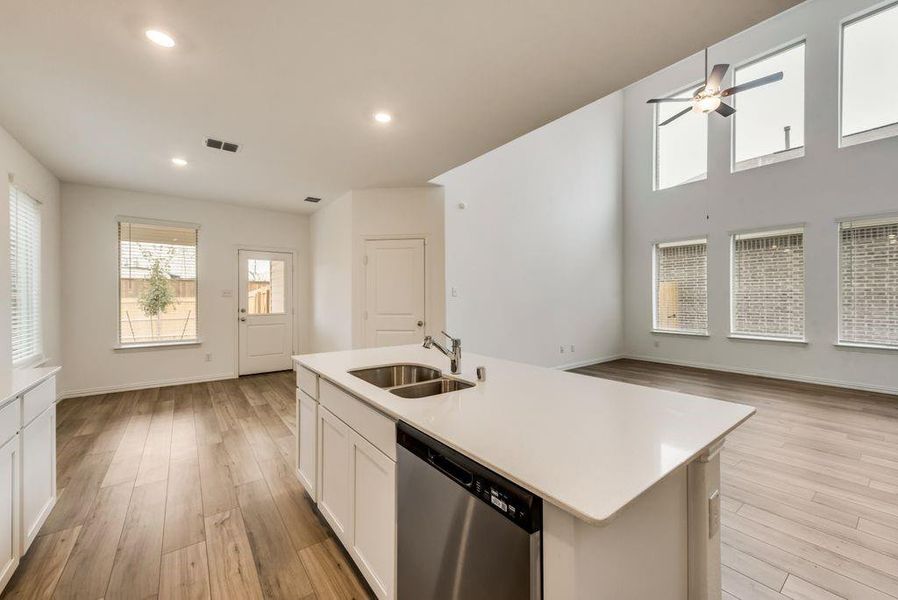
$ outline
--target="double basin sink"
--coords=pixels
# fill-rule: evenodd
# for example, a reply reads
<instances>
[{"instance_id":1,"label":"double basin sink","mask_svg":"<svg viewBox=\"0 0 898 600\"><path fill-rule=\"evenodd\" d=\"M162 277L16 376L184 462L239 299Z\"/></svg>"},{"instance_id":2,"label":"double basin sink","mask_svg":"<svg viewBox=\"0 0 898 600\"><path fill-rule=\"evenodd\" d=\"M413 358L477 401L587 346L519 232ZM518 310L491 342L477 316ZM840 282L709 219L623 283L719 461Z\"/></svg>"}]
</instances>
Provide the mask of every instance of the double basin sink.
<instances>
[{"instance_id":1,"label":"double basin sink","mask_svg":"<svg viewBox=\"0 0 898 600\"><path fill-rule=\"evenodd\" d=\"M472 388L474 384L460 380L443 376L439 370L424 366L408 364L395 364L376 367L359 369L348 371L354 376L403 398L422 398Z\"/></svg>"}]
</instances>

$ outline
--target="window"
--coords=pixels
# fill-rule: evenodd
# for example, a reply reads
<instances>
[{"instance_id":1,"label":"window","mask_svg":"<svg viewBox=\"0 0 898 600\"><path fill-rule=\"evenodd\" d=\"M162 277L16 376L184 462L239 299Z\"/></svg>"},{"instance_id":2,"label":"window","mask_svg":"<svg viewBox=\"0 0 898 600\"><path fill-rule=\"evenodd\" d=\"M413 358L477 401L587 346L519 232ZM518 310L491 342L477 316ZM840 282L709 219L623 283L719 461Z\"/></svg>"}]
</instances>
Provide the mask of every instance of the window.
<instances>
[{"instance_id":1,"label":"window","mask_svg":"<svg viewBox=\"0 0 898 600\"><path fill-rule=\"evenodd\" d=\"M888 219L876 219L842 222L839 227L840 231L839 257L840 311L839 342L851 344L898 347L898 217Z\"/></svg>"},{"instance_id":2,"label":"window","mask_svg":"<svg viewBox=\"0 0 898 600\"><path fill-rule=\"evenodd\" d=\"M841 120L842 146L898 135L898 78L894 75L898 70L898 38L895 34L898 29L898 4L895 3L844 23L842 29Z\"/></svg>"},{"instance_id":3,"label":"window","mask_svg":"<svg viewBox=\"0 0 898 600\"><path fill-rule=\"evenodd\" d=\"M733 116L733 172L804 156L804 127L805 41L734 69L734 85L739 85L782 71L783 80L736 94L731 99L737 111Z\"/></svg>"},{"instance_id":4,"label":"window","mask_svg":"<svg viewBox=\"0 0 898 600\"><path fill-rule=\"evenodd\" d=\"M13 366L27 366L38 362L42 357L41 293L40 289L41 221L40 206L38 202L14 186L9 187L10 233L11 315L11 345Z\"/></svg>"},{"instance_id":5,"label":"window","mask_svg":"<svg viewBox=\"0 0 898 600\"><path fill-rule=\"evenodd\" d=\"M255 259L247 259L247 294L247 312L251 315L285 314L286 281L285 276L285 261L281 260Z\"/></svg>"},{"instance_id":6,"label":"window","mask_svg":"<svg viewBox=\"0 0 898 600\"><path fill-rule=\"evenodd\" d=\"M707 289L707 239L668 243L663 243L655 245L655 302L654 329L660 331L706 334L708 330Z\"/></svg>"},{"instance_id":7,"label":"window","mask_svg":"<svg viewBox=\"0 0 898 600\"><path fill-rule=\"evenodd\" d=\"M118 225L119 241L119 344L127 345L163 344L193 342L197 340L197 230L195 226L161 224L150 222L120 221Z\"/></svg>"},{"instance_id":8,"label":"window","mask_svg":"<svg viewBox=\"0 0 898 600\"><path fill-rule=\"evenodd\" d=\"M804 340L804 316L805 315L803 229L785 230L738 234L732 237L731 322L731 333L736 335L794 340Z\"/></svg>"},{"instance_id":9,"label":"window","mask_svg":"<svg viewBox=\"0 0 898 600\"><path fill-rule=\"evenodd\" d=\"M663 127L658 125L691 105L687 103L657 103L655 107L655 155L654 190L660 190L695 181L707 179L707 115L690 113ZM677 98L692 98L694 90L702 84L695 84L687 89L672 95Z\"/></svg>"}]
</instances>

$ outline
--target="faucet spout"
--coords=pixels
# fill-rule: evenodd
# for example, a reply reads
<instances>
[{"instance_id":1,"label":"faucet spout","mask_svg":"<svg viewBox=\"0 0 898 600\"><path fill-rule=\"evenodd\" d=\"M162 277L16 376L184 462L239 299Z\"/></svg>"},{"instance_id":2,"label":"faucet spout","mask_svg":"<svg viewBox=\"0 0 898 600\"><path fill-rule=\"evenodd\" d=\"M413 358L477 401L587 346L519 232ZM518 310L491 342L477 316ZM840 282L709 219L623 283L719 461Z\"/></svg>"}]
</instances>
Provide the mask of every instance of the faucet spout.
<instances>
[{"instance_id":1,"label":"faucet spout","mask_svg":"<svg viewBox=\"0 0 898 600\"><path fill-rule=\"evenodd\" d=\"M432 338L432 336L426 336L423 343L423 347L428 349L434 347L446 356L450 358L450 369L453 374L458 374L460 370L461 350L461 340L453 337L443 331L442 333L451 341L451 350L447 348Z\"/></svg>"}]
</instances>

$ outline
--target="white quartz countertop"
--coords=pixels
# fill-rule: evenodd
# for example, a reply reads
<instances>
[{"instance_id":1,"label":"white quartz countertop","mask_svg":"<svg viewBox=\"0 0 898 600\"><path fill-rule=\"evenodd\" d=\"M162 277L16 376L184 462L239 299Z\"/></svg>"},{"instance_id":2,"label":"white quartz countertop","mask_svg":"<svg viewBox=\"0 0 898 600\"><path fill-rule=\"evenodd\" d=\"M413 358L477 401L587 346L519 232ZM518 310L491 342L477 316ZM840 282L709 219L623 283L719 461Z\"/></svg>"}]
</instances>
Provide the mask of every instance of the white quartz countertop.
<instances>
[{"instance_id":1,"label":"white quartz countertop","mask_svg":"<svg viewBox=\"0 0 898 600\"><path fill-rule=\"evenodd\" d=\"M394 419L404 421L583 520L598 525L613 519L622 509L669 474L688 463L756 412L752 407L685 394L607 380L466 353L462 359L462 379L475 382L474 368L485 365L488 379L470 389L419 399L404 399L347 373L352 369L398 363L429 365L449 374L449 361L440 352L415 345L302 355L293 359Z\"/></svg>"},{"instance_id":2,"label":"white quartz countertop","mask_svg":"<svg viewBox=\"0 0 898 600\"><path fill-rule=\"evenodd\" d=\"M60 371L61 367L57 366L51 366L49 367L23 368L21 369L8 369L0 372L0 407L19 395Z\"/></svg>"}]
</instances>

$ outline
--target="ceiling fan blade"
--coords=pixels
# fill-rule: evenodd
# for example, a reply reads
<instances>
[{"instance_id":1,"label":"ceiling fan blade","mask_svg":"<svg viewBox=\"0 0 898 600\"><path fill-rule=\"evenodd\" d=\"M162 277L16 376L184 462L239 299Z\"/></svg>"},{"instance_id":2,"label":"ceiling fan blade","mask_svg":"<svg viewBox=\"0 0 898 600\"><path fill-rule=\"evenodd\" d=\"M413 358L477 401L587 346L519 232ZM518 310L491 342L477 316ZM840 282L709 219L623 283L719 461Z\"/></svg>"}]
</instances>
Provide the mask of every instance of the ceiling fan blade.
<instances>
[{"instance_id":1,"label":"ceiling fan blade","mask_svg":"<svg viewBox=\"0 0 898 600\"><path fill-rule=\"evenodd\" d=\"M659 124L659 127L664 126L692 111L692 107L691 106L687 108L676 114L670 118Z\"/></svg>"},{"instance_id":2,"label":"ceiling fan blade","mask_svg":"<svg viewBox=\"0 0 898 600\"><path fill-rule=\"evenodd\" d=\"M679 102L691 102L693 98L654 98L656 99L651 99L647 101L648 104L656 103Z\"/></svg>"},{"instance_id":3,"label":"ceiling fan blade","mask_svg":"<svg viewBox=\"0 0 898 600\"><path fill-rule=\"evenodd\" d=\"M735 113L737 110L724 103L721 103L716 110L716 112L724 117L728 117Z\"/></svg>"},{"instance_id":4,"label":"ceiling fan blade","mask_svg":"<svg viewBox=\"0 0 898 600\"><path fill-rule=\"evenodd\" d=\"M729 64L716 64L713 68L707 79L706 90L719 90L722 82L729 68Z\"/></svg>"},{"instance_id":5,"label":"ceiling fan blade","mask_svg":"<svg viewBox=\"0 0 898 600\"><path fill-rule=\"evenodd\" d=\"M779 81L783 79L783 72L779 72L742 84L729 88L721 92L721 97L726 97L741 92Z\"/></svg>"}]
</instances>

